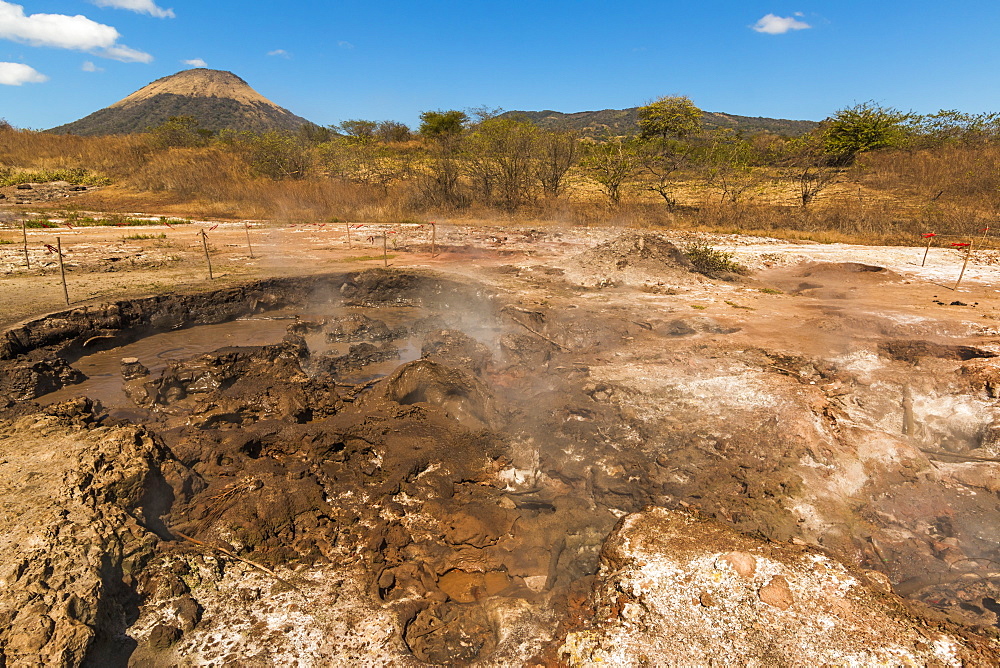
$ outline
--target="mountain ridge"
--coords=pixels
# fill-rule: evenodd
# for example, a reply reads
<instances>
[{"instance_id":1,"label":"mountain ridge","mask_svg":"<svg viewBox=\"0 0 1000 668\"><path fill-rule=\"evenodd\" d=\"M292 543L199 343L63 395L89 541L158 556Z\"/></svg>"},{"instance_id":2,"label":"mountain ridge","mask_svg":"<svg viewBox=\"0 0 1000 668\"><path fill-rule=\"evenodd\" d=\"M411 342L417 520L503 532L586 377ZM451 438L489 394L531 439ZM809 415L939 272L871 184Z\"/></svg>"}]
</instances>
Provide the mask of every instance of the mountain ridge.
<instances>
[{"instance_id":1,"label":"mountain ridge","mask_svg":"<svg viewBox=\"0 0 1000 668\"><path fill-rule=\"evenodd\" d=\"M162 123L172 116L191 116L198 120L200 128L215 131L226 129L259 131L274 130L296 130L310 122L271 101L252 88L247 82L232 72L195 67L156 80L116 102L81 119L51 129L46 132L65 134L90 135L126 134L145 131Z\"/></svg>"},{"instance_id":2,"label":"mountain ridge","mask_svg":"<svg viewBox=\"0 0 1000 668\"><path fill-rule=\"evenodd\" d=\"M573 130L584 136L595 137L606 135L625 135L638 133L638 107L623 109L609 109L566 113L551 110L535 111L508 111L500 116L525 118L546 130ZM806 133L819 125L817 121L751 117L721 112L703 112L703 124L707 129L730 128L747 135L769 133L791 136L798 136Z\"/></svg>"}]
</instances>

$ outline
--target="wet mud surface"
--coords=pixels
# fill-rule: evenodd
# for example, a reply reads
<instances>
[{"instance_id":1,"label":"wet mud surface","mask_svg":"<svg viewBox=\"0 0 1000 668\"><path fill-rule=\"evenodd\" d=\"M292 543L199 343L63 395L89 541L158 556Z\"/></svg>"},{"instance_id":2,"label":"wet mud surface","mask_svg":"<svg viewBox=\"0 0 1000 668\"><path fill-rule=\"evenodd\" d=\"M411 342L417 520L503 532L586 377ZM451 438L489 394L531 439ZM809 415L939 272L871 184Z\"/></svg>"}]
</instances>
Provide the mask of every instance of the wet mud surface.
<instances>
[{"instance_id":1,"label":"wet mud surface","mask_svg":"<svg viewBox=\"0 0 1000 668\"><path fill-rule=\"evenodd\" d=\"M855 574L877 574L907 600L892 616L918 615L970 641L965 650L988 666L996 649L1000 592L1000 437L995 426L1000 379L995 332L887 307L903 279L880 266L822 263L721 280L700 276L661 240L646 237L595 249L563 266L503 265L474 280L441 274L388 270L259 282L211 294L154 298L66 312L9 330L0 341L0 437L32 443L64 433L95 444L78 455L93 470L70 490L100 488L104 497L83 505L109 529L81 547L62 550L57 572L97 558L88 597L100 601L101 619L66 613L65 597L45 595L0 605L9 630L0 639L9 666L29 656L69 656L98 665L286 665L294 656L307 665L349 661L358 665L553 665L569 661L585 630L623 613L604 588L629 559L619 544L623 519L654 507L716 522L746 539L806 546ZM29 568L4 575L16 590L50 592L70 586ZM0 480L40 465L8 458L0 462ZM127 459L135 471L126 485L110 472ZM73 520L75 511L55 495L50 512ZM8 531L20 532L16 509L4 508ZM27 628L42 617L53 622L41 637ZM40 538L51 554L62 542ZM79 630L71 643L63 625Z\"/></svg>"}]
</instances>

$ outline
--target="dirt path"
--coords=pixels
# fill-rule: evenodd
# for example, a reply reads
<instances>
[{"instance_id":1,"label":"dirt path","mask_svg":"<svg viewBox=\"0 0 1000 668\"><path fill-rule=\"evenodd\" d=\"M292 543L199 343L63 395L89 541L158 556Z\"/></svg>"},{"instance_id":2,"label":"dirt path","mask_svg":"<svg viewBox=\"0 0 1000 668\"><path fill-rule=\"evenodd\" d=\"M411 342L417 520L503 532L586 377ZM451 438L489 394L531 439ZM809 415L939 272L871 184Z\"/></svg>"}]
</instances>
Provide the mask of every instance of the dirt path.
<instances>
[{"instance_id":1,"label":"dirt path","mask_svg":"<svg viewBox=\"0 0 1000 668\"><path fill-rule=\"evenodd\" d=\"M62 239L71 308L141 296L212 289L256 278L312 274L383 265L382 233L388 231L386 247L390 266L401 268L427 267L473 277L483 268L505 265L558 265L623 231L617 228L524 228L437 226L432 255L430 226L404 225L351 225L349 246L346 225L253 225L250 232L253 254L251 258L244 223L195 222L188 225L111 228L106 227L34 229L28 231L30 269L25 268L20 230L0 230L0 327L65 309L56 254L47 248ZM925 267L920 266L924 249L784 242L773 239L667 231L666 236L681 244L697 239L733 253L755 271L810 262L855 262L887 267L910 282L911 289L901 291L900 300L919 308L939 301L981 302L980 312L990 312L1000 284L1000 267L992 252L975 253L958 292L953 290L963 259L956 252L942 248L932 249ZM208 229L214 279L210 281L198 231ZM721 302L712 295L704 295L712 303ZM544 284L546 275L535 272Z\"/></svg>"}]
</instances>

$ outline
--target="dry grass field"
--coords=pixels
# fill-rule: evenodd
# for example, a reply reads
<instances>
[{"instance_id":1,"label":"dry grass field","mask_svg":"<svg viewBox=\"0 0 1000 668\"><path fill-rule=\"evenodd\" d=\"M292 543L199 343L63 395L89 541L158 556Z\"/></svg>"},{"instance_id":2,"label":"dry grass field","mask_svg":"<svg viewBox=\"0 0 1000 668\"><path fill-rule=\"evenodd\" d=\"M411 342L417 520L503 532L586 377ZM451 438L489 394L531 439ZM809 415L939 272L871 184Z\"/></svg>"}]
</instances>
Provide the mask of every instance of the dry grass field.
<instances>
[{"instance_id":1,"label":"dry grass field","mask_svg":"<svg viewBox=\"0 0 1000 668\"><path fill-rule=\"evenodd\" d=\"M836 170L827 186L807 208L801 205L800 185L791 170L779 167L755 166L738 175L728 186L702 173L679 171L669 187L676 204L669 208L652 188L651 177L639 170L624 184L621 204L612 206L594 177L578 165L567 173L565 191L558 197L535 196L517 210L497 210L472 198L463 206L448 207L426 201L421 190L427 167L418 141L377 158L381 161L407 160L392 179L376 183L357 178L333 178L309 147L302 148L312 167L300 178L276 180L255 175L243 154L224 145L158 149L148 135L81 137L11 130L0 133L0 182L10 213L54 215L76 212L134 213L227 220L256 219L286 223L346 220L372 223L442 220L577 225L601 225L758 233L825 242L920 244L923 232L973 237L990 224L1000 208L1000 148L990 143L946 145L924 150L898 150L864 153L853 165ZM16 206L15 182L50 179L76 169L82 182L110 183L65 200Z\"/></svg>"}]
</instances>

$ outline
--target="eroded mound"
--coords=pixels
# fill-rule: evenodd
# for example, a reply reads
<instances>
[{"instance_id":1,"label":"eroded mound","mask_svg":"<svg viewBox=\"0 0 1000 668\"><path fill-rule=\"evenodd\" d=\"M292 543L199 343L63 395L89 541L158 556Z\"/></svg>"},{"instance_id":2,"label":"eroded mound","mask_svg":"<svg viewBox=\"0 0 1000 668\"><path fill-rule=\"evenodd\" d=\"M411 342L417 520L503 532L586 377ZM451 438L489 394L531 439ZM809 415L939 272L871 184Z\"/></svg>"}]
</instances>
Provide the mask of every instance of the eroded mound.
<instances>
[{"instance_id":1,"label":"eroded mound","mask_svg":"<svg viewBox=\"0 0 1000 668\"><path fill-rule=\"evenodd\" d=\"M770 270L761 274L763 280L791 294L822 298L845 299L852 296L852 292L869 289L889 283L902 281L903 277L895 272L880 266L853 262L811 262L795 267Z\"/></svg>"},{"instance_id":2,"label":"eroded mound","mask_svg":"<svg viewBox=\"0 0 1000 668\"><path fill-rule=\"evenodd\" d=\"M684 282L693 280L694 267L681 250L662 235L650 232L627 232L607 242L600 244L576 257L573 266L568 273L570 278L584 284L639 284L652 281Z\"/></svg>"}]
</instances>

